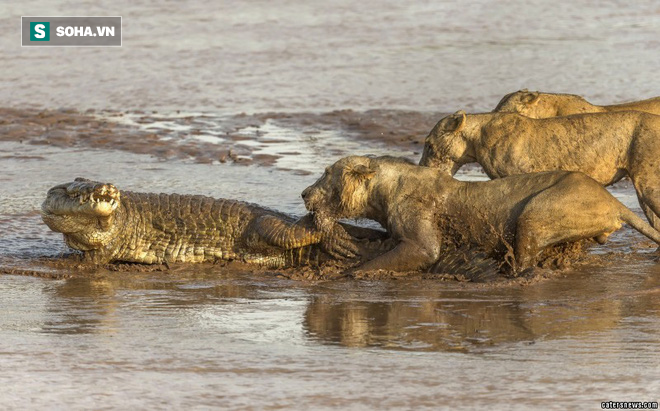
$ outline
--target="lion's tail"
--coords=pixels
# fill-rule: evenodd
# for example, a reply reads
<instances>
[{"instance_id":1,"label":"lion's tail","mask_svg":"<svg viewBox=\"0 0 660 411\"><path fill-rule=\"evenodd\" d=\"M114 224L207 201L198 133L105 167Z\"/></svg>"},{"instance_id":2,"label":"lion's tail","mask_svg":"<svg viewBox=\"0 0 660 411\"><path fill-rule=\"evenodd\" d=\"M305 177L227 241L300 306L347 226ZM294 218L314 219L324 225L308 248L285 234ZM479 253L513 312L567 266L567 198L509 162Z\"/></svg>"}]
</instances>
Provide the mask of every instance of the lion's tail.
<instances>
[{"instance_id":1,"label":"lion's tail","mask_svg":"<svg viewBox=\"0 0 660 411\"><path fill-rule=\"evenodd\" d=\"M622 204L620 218L626 223L648 238L660 245L660 232L658 231L628 208Z\"/></svg>"}]
</instances>

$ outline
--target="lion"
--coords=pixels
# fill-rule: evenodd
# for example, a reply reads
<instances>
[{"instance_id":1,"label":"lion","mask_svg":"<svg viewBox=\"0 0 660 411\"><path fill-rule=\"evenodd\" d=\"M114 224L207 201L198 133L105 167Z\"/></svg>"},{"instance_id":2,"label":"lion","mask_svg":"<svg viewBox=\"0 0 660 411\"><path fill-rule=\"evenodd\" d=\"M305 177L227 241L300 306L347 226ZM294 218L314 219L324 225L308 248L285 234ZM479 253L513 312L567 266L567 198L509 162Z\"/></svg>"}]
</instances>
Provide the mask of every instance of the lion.
<instances>
[{"instance_id":1,"label":"lion","mask_svg":"<svg viewBox=\"0 0 660 411\"><path fill-rule=\"evenodd\" d=\"M341 159L326 169L322 177L302 192L306 208L313 213L320 226L326 226L328 221L344 218L365 218L375 220L383 226L396 244L393 249L361 265L358 270L370 271L375 270L410 271L424 270L439 258L448 235L453 235L457 228L465 234L468 242L495 256L506 256L508 250L513 252L512 268L517 272L533 267L539 254L545 249L559 244L589 239L602 243L625 223L660 245L660 233L623 205L595 180L579 172L555 171L524 174L483 182L463 182L433 168L415 165L406 160L390 157L371 158L360 156L351 156Z\"/></svg>"},{"instance_id":2,"label":"lion","mask_svg":"<svg viewBox=\"0 0 660 411\"><path fill-rule=\"evenodd\" d=\"M463 110L440 120L426 138L420 165L434 167L452 175L465 163L478 162L491 179L517 174L552 170L581 171L604 185L611 185L627 176L631 178L643 211L655 229L660 229L660 138L660 116L634 111L586 114L540 119L534 119L515 113L488 113L467 115Z\"/></svg>"},{"instance_id":3,"label":"lion","mask_svg":"<svg viewBox=\"0 0 660 411\"><path fill-rule=\"evenodd\" d=\"M660 97L651 98L646 100L606 106L593 105L580 96L571 94L561 94L538 92L532 92L525 89L505 95L492 112L507 112L518 113L531 118L545 118L585 113L592 113L626 111L634 110L660 115Z\"/></svg>"}]
</instances>

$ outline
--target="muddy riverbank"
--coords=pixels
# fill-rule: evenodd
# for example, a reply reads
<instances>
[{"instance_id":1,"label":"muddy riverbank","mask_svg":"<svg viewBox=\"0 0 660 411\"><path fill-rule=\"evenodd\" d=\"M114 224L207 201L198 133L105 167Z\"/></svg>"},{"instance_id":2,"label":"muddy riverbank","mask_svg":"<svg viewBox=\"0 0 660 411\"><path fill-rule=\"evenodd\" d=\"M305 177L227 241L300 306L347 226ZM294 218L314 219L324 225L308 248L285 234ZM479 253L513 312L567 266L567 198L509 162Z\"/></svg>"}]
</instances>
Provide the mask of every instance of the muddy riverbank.
<instances>
[{"instance_id":1,"label":"muddy riverbank","mask_svg":"<svg viewBox=\"0 0 660 411\"><path fill-rule=\"evenodd\" d=\"M421 154L424 139L429 131L444 114L389 110L371 110L363 112L345 110L322 113L277 113L243 114L222 116L206 113L165 113L134 111L126 112L59 110L47 110L0 108L0 141L15 141L28 144L67 148L89 148L127 151L133 153L150 155L162 160L173 159L192 160L199 163L227 163L273 165L286 156L294 157L303 155L297 147L303 144L315 144L315 151L326 150L328 156L352 153L354 149L360 151L359 145L362 141L383 151L388 147L390 151L416 156Z\"/></svg>"}]
</instances>

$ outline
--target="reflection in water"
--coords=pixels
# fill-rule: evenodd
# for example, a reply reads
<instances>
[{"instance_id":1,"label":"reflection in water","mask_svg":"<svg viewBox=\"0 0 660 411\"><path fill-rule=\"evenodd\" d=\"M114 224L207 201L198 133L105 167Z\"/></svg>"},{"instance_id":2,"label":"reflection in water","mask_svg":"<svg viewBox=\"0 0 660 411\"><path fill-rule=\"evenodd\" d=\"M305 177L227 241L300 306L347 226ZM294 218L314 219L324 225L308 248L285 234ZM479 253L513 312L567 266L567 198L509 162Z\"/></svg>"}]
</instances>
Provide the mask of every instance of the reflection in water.
<instances>
[{"instance_id":1,"label":"reflection in water","mask_svg":"<svg viewBox=\"0 0 660 411\"><path fill-rule=\"evenodd\" d=\"M118 303L115 297L115 287L110 281L99 279L68 279L55 288L54 299L58 303L50 305L42 327L43 331L62 334L77 334L93 332L115 333L119 326L115 313Z\"/></svg>"},{"instance_id":2,"label":"reflection in water","mask_svg":"<svg viewBox=\"0 0 660 411\"><path fill-rule=\"evenodd\" d=\"M160 273L146 275L137 273L117 273L95 276L88 278L72 278L59 282L49 297L48 313L42 327L43 332L65 334L98 333L115 333L121 327L120 318L127 311L135 310L145 315L168 315L169 310L176 309L195 310L206 304L219 304L227 300L243 298L248 289L229 280L208 282L201 278L201 282L196 280L194 276L177 277Z\"/></svg>"},{"instance_id":3,"label":"reflection in water","mask_svg":"<svg viewBox=\"0 0 660 411\"><path fill-rule=\"evenodd\" d=\"M520 321L522 316L519 305L509 301L469 300L454 300L450 297L446 299L420 302L412 301L396 301L391 303L375 302L371 303L351 301L333 304L325 296L313 300L306 314L306 324L312 337L335 342L350 347L377 346L418 350L466 350L475 345L494 344L505 341L519 341L533 339L533 335Z\"/></svg>"},{"instance_id":4,"label":"reflection in water","mask_svg":"<svg viewBox=\"0 0 660 411\"><path fill-rule=\"evenodd\" d=\"M660 270L652 266L641 267L641 274L631 278L630 274L614 272L606 276L607 281L596 280L588 267L571 273L565 278L526 287L494 289L459 288L431 283L424 284L396 283L381 294L372 292L365 298L352 298L341 291L312 297L305 314L305 327L311 339L352 347L374 346L427 351L448 350L473 351L506 343L534 343L538 340L553 340L604 331L617 327L622 320L629 317L646 317L650 315L656 320L660 310Z\"/></svg>"},{"instance_id":5,"label":"reflection in water","mask_svg":"<svg viewBox=\"0 0 660 411\"><path fill-rule=\"evenodd\" d=\"M226 267L182 267L179 271L140 273L133 272L101 273L85 278L50 280L0 275L0 337L0 382L16 400L32 395L42 407L59 399L83 408L93 408L94 401L108 401L123 408L143 403L242 407L250 404L258 408L271 407L275 397L283 408L308 408L319 404L375 408L414 405L421 406L474 404L507 406L512 397L520 407L547 404L546 388L565 393L565 403L573 406L603 400L604 393L647 396L659 387L643 381L657 381L660 334L660 270L648 259L629 260L624 273L615 267L566 271L566 276L527 286L493 287L432 281L339 281L314 284L285 280ZM581 392L584 383L596 375L590 390ZM348 349L344 347L372 347L377 349ZM83 389L89 397L77 395Z\"/></svg>"},{"instance_id":6,"label":"reflection in water","mask_svg":"<svg viewBox=\"0 0 660 411\"><path fill-rule=\"evenodd\" d=\"M568 337L576 338L594 332L602 332L615 328L626 318L649 318L656 321L660 312L660 270L647 261L638 260L636 275L620 272L615 268L594 273L591 266L570 272L563 278L523 287L515 286L491 288L487 286L444 283L431 280L405 280L378 282L341 281L314 286L252 274L238 269L205 266L192 273L185 267L174 273L115 273L85 278L74 278L55 282L47 295L42 331L55 334L116 333L122 328L122 316L137 316L141 322L153 316L175 316L185 311L187 318L204 318L222 327L237 328L222 315L231 315L231 307L267 302L277 307L292 298L300 302L304 308L302 327L310 341L353 347L377 347L424 351L477 351L507 343L534 343L540 340L555 340ZM281 318L280 321L297 322L297 318Z\"/></svg>"}]
</instances>

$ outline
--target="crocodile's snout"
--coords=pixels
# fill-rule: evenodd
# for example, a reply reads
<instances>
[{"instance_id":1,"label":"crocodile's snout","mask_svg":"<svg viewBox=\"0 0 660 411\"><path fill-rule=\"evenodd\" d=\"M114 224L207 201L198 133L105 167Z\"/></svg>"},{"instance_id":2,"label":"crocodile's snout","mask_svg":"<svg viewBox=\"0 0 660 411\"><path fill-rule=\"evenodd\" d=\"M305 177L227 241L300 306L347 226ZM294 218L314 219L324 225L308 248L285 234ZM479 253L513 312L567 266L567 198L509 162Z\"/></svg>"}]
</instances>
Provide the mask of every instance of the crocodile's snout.
<instances>
[{"instance_id":1,"label":"crocodile's snout","mask_svg":"<svg viewBox=\"0 0 660 411\"><path fill-rule=\"evenodd\" d=\"M88 202L88 201L93 203L106 202L113 204L119 202L120 198L120 192L114 185L106 183L99 183L88 181L80 181L83 179L75 179L77 181L67 186L66 189L68 196L72 198L78 198L81 204Z\"/></svg>"},{"instance_id":2,"label":"crocodile's snout","mask_svg":"<svg viewBox=\"0 0 660 411\"><path fill-rule=\"evenodd\" d=\"M89 196L97 202L104 201L112 203L118 202L120 198L120 194L118 189L114 185L110 184L97 184L93 189Z\"/></svg>"},{"instance_id":3,"label":"crocodile's snout","mask_svg":"<svg viewBox=\"0 0 660 411\"><path fill-rule=\"evenodd\" d=\"M112 184L96 182L89 180L78 178L73 182L59 185L52 188L48 191L47 197L42 206L42 211L47 214L61 215L65 215L69 214L73 215L81 213L83 214L106 217L110 215L119 207L121 194L119 190Z\"/></svg>"}]
</instances>

